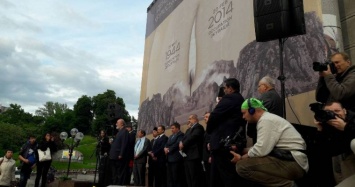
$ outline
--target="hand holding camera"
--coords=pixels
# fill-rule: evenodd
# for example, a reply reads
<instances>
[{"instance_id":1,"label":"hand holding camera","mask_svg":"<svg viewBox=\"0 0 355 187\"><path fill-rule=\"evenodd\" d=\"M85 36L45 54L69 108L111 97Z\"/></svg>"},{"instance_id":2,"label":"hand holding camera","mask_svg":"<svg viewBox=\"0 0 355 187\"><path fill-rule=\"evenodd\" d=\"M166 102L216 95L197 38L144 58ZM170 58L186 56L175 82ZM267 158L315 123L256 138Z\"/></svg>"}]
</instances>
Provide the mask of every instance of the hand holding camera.
<instances>
[{"instance_id":1,"label":"hand holding camera","mask_svg":"<svg viewBox=\"0 0 355 187\"><path fill-rule=\"evenodd\" d=\"M313 62L313 69L314 71L318 71L320 76L325 76L331 74L336 74L337 72L337 70L335 66L332 62L328 61L327 61L323 63L319 62Z\"/></svg>"},{"instance_id":2,"label":"hand holding camera","mask_svg":"<svg viewBox=\"0 0 355 187\"><path fill-rule=\"evenodd\" d=\"M344 131L345 125L346 127L346 122L341 118L337 116L336 117L335 115L336 119L332 119L327 122L330 125L337 129L337 130Z\"/></svg>"},{"instance_id":3,"label":"hand holding camera","mask_svg":"<svg viewBox=\"0 0 355 187\"><path fill-rule=\"evenodd\" d=\"M313 103L309 105L311 109L314 113L315 123L317 125L318 131L322 131L324 128L333 127L338 130L343 131L344 131L345 126L346 124L345 120L338 115L334 112L330 110L323 110L323 104L319 103ZM326 125L326 126L324 125L325 123Z\"/></svg>"}]
</instances>

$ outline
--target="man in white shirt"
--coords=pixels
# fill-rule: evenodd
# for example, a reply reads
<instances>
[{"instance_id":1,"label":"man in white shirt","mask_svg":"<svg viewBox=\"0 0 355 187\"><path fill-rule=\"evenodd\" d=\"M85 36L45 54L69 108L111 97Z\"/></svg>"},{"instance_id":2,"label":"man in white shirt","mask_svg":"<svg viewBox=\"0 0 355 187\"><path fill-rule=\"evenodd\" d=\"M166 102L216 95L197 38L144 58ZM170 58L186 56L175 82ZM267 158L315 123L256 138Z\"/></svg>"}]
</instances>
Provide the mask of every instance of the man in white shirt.
<instances>
[{"instance_id":1,"label":"man in white shirt","mask_svg":"<svg viewBox=\"0 0 355 187\"><path fill-rule=\"evenodd\" d=\"M257 141L253 146L248 149L247 153L242 156L231 151L234 157L231 161L236 163L236 169L238 174L247 180L255 182L264 186L287 186L291 187L293 184L293 180L300 178L308 171L308 161L307 156L303 153L306 148L305 142L301 136L293 126L286 120L274 114L269 113L262 103L262 102L254 98L252 98L244 101L241 107L244 119L248 121L248 123L256 123L257 135Z\"/></svg>"}]
</instances>

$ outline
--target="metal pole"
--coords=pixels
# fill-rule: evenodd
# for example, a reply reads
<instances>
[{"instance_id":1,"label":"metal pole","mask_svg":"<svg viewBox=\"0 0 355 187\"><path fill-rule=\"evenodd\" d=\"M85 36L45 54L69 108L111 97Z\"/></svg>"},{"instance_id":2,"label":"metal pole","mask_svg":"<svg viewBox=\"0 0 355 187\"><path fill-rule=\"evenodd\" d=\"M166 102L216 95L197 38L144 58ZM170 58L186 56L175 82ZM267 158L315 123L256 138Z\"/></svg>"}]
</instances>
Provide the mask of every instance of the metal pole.
<instances>
[{"instance_id":1,"label":"metal pole","mask_svg":"<svg viewBox=\"0 0 355 187\"><path fill-rule=\"evenodd\" d=\"M69 176L69 172L71 160L73 149L73 138L72 141L71 146L68 146L69 150L69 159L67 171L67 178Z\"/></svg>"},{"instance_id":2,"label":"metal pole","mask_svg":"<svg viewBox=\"0 0 355 187\"><path fill-rule=\"evenodd\" d=\"M279 81L280 79L281 85L281 94L282 106L282 110L283 118L286 119L286 114L285 97L285 79L286 79L283 73L283 53L284 41L286 41L282 38L279 38L279 44L280 60L280 74L278 78Z\"/></svg>"}]
</instances>

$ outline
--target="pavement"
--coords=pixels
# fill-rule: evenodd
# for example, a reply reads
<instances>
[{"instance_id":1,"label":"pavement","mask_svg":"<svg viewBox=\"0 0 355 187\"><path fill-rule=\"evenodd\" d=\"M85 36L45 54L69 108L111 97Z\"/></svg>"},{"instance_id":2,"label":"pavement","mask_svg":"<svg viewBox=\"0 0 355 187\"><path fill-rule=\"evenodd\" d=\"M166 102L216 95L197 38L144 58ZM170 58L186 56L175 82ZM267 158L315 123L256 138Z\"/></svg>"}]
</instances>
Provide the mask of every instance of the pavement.
<instances>
[{"instance_id":1,"label":"pavement","mask_svg":"<svg viewBox=\"0 0 355 187\"><path fill-rule=\"evenodd\" d=\"M73 180L80 181L94 182L94 174L70 174L69 177L70 178ZM35 183L36 174L34 173L33 173L27 183L26 187L33 187ZM55 184L58 179L57 179L60 175L56 174L56 178L52 185L51 184L47 185L48 187L53 186L55 186ZM95 182L98 182L98 175L97 173Z\"/></svg>"}]
</instances>

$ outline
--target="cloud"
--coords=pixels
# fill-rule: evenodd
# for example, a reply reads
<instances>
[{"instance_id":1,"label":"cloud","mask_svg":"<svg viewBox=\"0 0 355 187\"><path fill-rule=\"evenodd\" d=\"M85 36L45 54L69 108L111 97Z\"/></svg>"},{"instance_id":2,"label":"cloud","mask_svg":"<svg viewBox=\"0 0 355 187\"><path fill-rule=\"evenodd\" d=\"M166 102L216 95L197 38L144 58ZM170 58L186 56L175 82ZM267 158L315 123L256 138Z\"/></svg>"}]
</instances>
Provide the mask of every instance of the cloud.
<instances>
[{"instance_id":1,"label":"cloud","mask_svg":"<svg viewBox=\"0 0 355 187\"><path fill-rule=\"evenodd\" d=\"M32 113L48 101L65 103L71 108L82 95L94 96L104 92L108 89L116 91L116 96L123 98L126 104L126 108L133 116L138 117L138 112L143 58L146 15L146 9L151 1L146 0L132 3L124 1L68 1L53 0L49 1L28 1L15 0L13 1L0 1L0 23L4 28L0 30L0 104L7 106L11 103L19 104L28 112Z\"/></svg>"}]
</instances>

